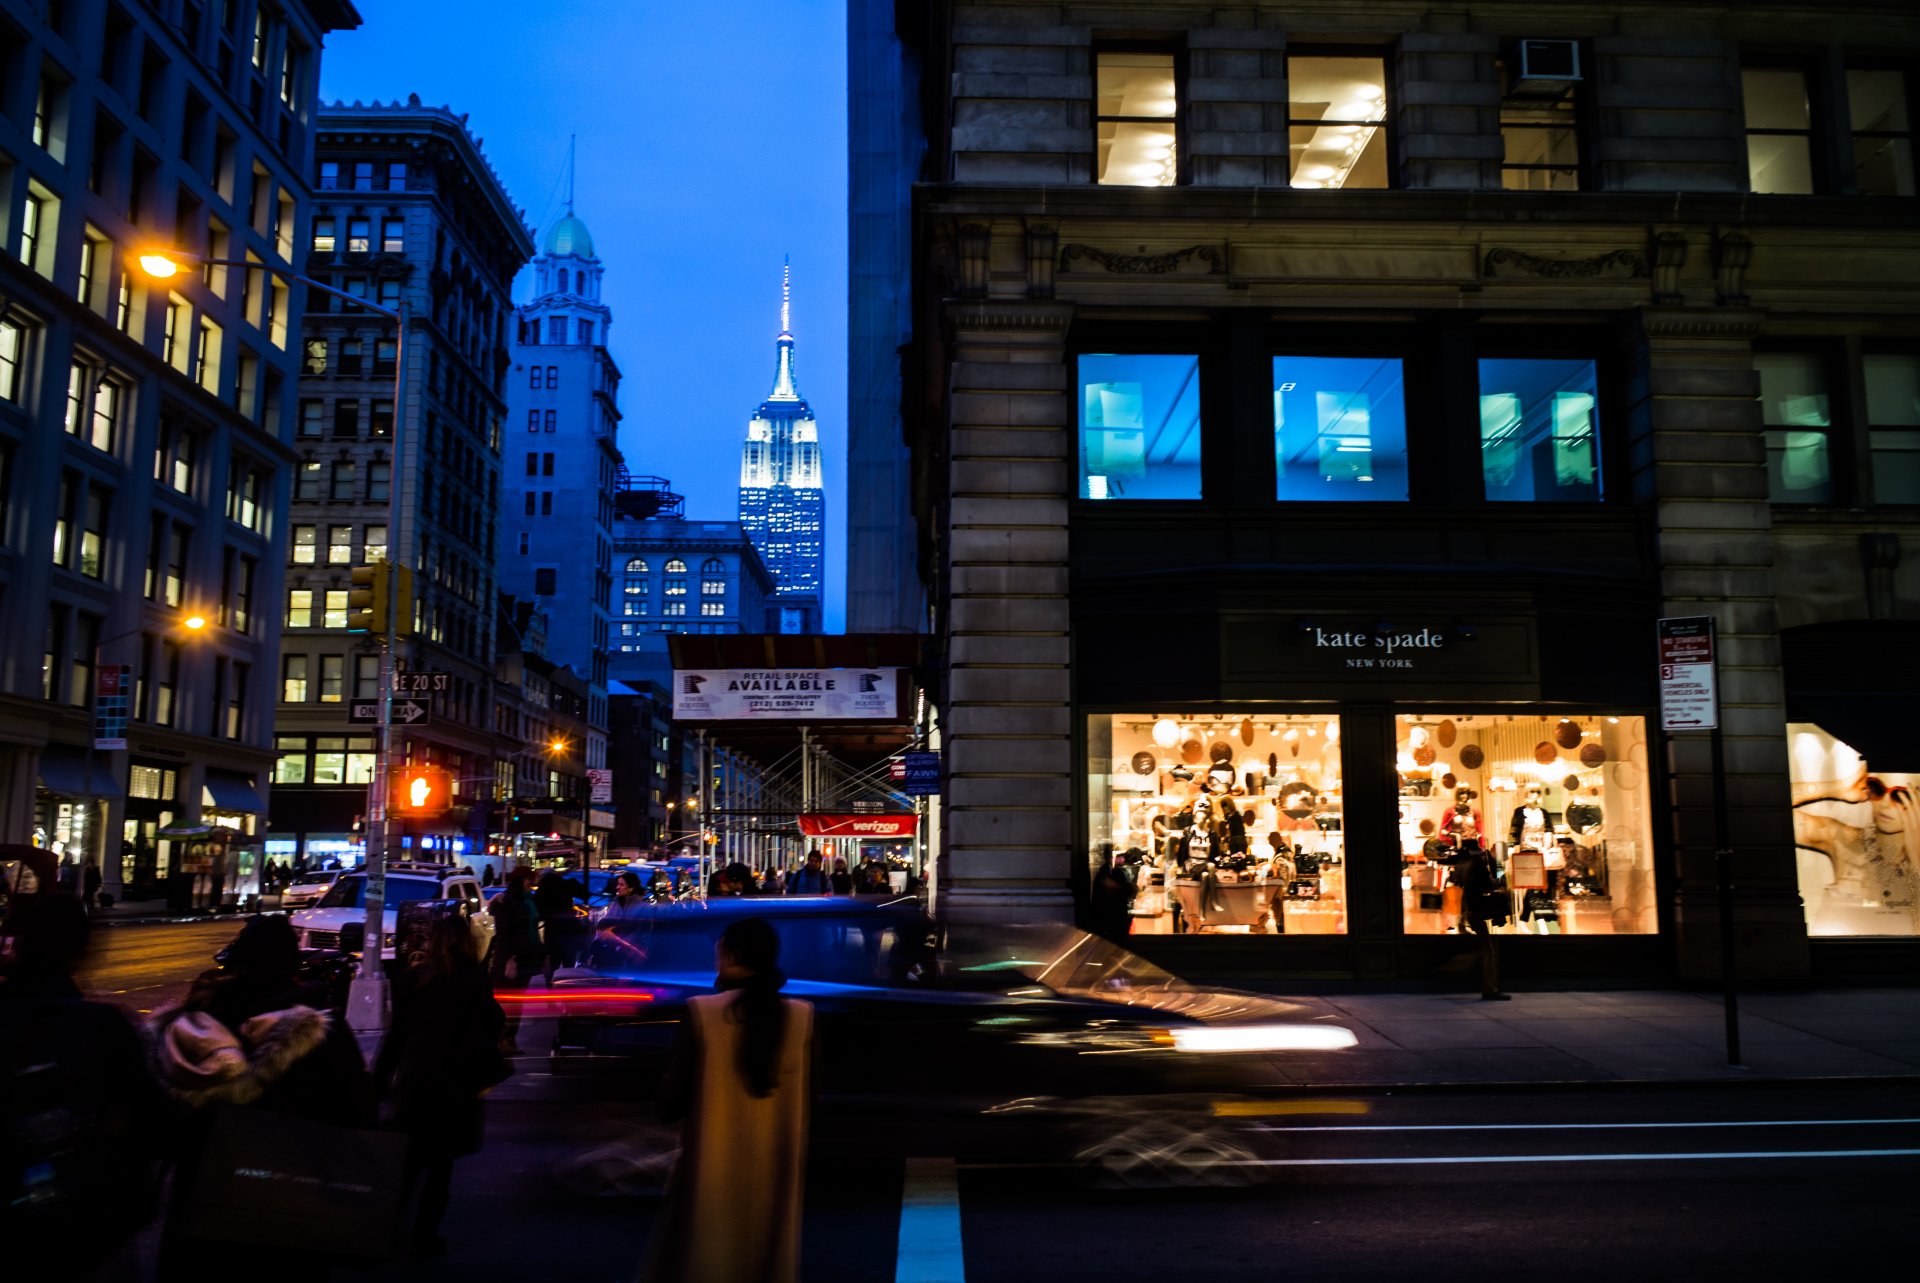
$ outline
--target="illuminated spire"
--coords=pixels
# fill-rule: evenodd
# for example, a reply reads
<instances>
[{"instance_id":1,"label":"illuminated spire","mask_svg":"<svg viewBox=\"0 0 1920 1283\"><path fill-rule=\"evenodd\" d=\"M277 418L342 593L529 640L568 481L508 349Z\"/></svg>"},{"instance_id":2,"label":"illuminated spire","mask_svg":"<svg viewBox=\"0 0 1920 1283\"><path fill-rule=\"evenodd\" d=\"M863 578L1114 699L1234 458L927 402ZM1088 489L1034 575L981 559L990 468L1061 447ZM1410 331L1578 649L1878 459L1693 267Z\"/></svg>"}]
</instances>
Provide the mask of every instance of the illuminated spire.
<instances>
[{"instance_id":1,"label":"illuminated spire","mask_svg":"<svg viewBox=\"0 0 1920 1283\"><path fill-rule=\"evenodd\" d=\"M772 401L795 402L803 400L798 390L794 367L794 339L790 325L791 312L790 261L783 265L781 314L780 332L776 340L777 356L776 376L773 389L768 399Z\"/></svg>"}]
</instances>

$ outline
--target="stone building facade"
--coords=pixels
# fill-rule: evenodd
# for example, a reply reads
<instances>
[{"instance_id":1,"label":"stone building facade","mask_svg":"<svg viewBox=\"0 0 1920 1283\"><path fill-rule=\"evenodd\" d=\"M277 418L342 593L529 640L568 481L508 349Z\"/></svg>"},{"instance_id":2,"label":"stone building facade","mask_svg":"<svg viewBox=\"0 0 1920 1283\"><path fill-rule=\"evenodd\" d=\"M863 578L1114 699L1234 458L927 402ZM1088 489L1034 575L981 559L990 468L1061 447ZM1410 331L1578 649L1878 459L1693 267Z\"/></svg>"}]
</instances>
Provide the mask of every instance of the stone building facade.
<instances>
[{"instance_id":1,"label":"stone building facade","mask_svg":"<svg viewBox=\"0 0 1920 1283\"><path fill-rule=\"evenodd\" d=\"M257 867L270 775L284 539L296 433L297 338L308 295L296 280L308 226L321 41L360 22L350 3L123 4L71 0L61 5L8 5L0 18L0 577L9 627L0 649L0 840L58 848L67 862L101 860L105 891L149 896L183 870L202 875L202 896L246 885ZM98 679L129 668L125 723L90 734L89 711ZM162 280L142 272L136 258L151 251L255 263L249 268L210 265Z\"/></svg>"},{"instance_id":2,"label":"stone building facade","mask_svg":"<svg viewBox=\"0 0 1920 1283\"><path fill-rule=\"evenodd\" d=\"M1881 932L1809 928L1848 877L1846 852L1810 836L1796 803L1870 804L1863 782L1822 785L1789 761L1790 728L1815 723L1888 777L1915 768L1861 710L1914 713L1912 621L1920 612L1913 389L1920 252L1908 116L1920 24L1909 6L1865 0L1811 14L1792 6L1484 4L1471 8L1171 3L952 3L896 36L917 62L929 151L914 203L916 300L905 416L941 666L937 701L947 748L942 903L958 917L1069 917L1081 909L1105 843L1142 850L1175 935L1141 945L1192 965L1365 976L1420 975L1443 960L1447 896L1421 854L1431 808L1455 787L1514 878L1516 929L1537 936L1511 949L1523 971L1702 976L1717 970L1714 792L1707 735L1660 731L1654 634L1658 618L1705 615L1716 621L1738 956L1750 978L1880 965L1910 910L1895 884L1872 906ZM1219 767L1213 806L1243 806L1310 866L1266 913L1213 930L1206 905L1175 904L1169 830L1186 861L1196 794ZM1910 879L1920 840L1895 818L1865 842ZM1598 871L1553 863L1562 836ZM1544 844L1546 870L1511 857Z\"/></svg>"},{"instance_id":3,"label":"stone building facade","mask_svg":"<svg viewBox=\"0 0 1920 1283\"><path fill-rule=\"evenodd\" d=\"M398 645L396 666L448 674L426 723L395 732L395 760L441 764L458 780L458 805L436 830L480 842L493 828L495 762L526 747L495 721L496 579L514 275L533 253L532 235L459 114L415 99L403 104L330 104L319 115L315 214L303 252L307 274L407 318L403 354L392 321L340 299L316 300L302 332L286 579L276 749L275 855L293 855L316 842L356 844L353 822L363 812L373 752L372 727L348 720L352 703L378 697L379 646L345 627L351 569L383 558L412 567L411 635Z\"/></svg>"}]
</instances>

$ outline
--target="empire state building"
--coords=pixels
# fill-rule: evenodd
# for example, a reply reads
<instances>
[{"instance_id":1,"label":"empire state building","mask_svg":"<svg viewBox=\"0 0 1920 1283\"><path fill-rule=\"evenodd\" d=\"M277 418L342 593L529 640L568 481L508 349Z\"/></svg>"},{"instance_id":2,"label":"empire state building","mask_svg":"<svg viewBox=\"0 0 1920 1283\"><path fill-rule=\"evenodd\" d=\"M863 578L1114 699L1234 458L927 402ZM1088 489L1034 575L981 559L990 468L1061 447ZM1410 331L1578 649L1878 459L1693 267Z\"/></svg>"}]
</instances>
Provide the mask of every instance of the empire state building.
<instances>
[{"instance_id":1,"label":"empire state building","mask_svg":"<svg viewBox=\"0 0 1920 1283\"><path fill-rule=\"evenodd\" d=\"M818 429L814 413L796 385L790 303L790 269L783 269L780 331L776 340L776 367L772 390L750 420L742 458L738 516L775 581L779 632L818 632L823 592L824 548L824 502Z\"/></svg>"}]
</instances>

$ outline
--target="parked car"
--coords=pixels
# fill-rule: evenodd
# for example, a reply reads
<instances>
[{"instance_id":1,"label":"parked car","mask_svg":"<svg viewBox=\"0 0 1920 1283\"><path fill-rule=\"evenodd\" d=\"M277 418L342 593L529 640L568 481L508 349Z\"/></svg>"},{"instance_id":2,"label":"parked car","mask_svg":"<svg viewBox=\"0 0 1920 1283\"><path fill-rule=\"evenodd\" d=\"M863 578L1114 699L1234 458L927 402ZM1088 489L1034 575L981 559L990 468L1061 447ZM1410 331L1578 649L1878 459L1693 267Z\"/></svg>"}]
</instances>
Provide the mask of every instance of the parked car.
<instances>
[{"instance_id":1,"label":"parked car","mask_svg":"<svg viewBox=\"0 0 1920 1283\"><path fill-rule=\"evenodd\" d=\"M423 901L455 901L468 917L480 952L484 954L491 940L494 920L482 910L483 898L479 882L473 875L456 872L449 866L396 861L387 868L383 898L383 959L392 959L400 904ZM365 873L358 871L342 874L313 907L289 914L304 949L328 951L340 948L342 929L350 923L365 921Z\"/></svg>"},{"instance_id":2,"label":"parked car","mask_svg":"<svg viewBox=\"0 0 1920 1283\"><path fill-rule=\"evenodd\" d=\"M280 904L283 911L310 907L317 903L342 875L337 869L302 873L294 876L280 892Z\"/></svg>"}]
</instances>

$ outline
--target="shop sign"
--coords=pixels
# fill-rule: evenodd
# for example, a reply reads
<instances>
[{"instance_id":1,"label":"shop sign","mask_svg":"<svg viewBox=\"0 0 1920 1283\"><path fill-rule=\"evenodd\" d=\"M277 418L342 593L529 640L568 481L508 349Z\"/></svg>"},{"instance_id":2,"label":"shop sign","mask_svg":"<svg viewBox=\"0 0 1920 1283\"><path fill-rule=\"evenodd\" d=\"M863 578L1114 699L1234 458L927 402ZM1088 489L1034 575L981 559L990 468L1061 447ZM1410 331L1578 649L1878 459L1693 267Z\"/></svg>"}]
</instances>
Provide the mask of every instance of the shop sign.
<instances>
[{"instance_id":1,"label":"shop sign","mask_svg":"<svg viewBox=\"0 0 1920 1283\"><path fill-rule=\"evenodd\" d=\"M612 770L604 768L589 768L586 772L591 786L590 803L610 803L612 799Z\"/></svg>"},{"instance_id":2,"label":"shop sign","mask_svg":"<svg viewBox=\"0 0 1920 1283\"><path fill-rule=\"evenodd\" d=\"M93 748L97 751L117 751L127 749L126 732L132 683L130 665L99 665L96 671L94 735Z\"/></svg>"},{"instance_id":3,"label":"shop sign","mask_svg":"<svg viewBox=\"0 0 1920 1283\"><path fill-rule=\"evenodd\" d=\"M809 837L902 838L913 836L917 830L917 816L910 814L877 815L809 813L798 816L802 834Z\"/></svg>"},{"instance_id":4,"label":"shop sign","mask_svg":"<svg viewBox=\"0 0 1920 1283\"><path fill-rule=\"evenodd\" d=\"M693 721L743 720L897 720L901 672L899 668L831 669L741 669L679 670L674 675L673 717Z\"/></svg>"},{"instance_id":5,"label":"shop sign","mask_svg":"<svg viewBox=\"0 0 1920 1283\"><path fill-rule=\"evenodd\" d=\"M1369 629L1355 629L1309 624L1301 626L1316 650L1337 654L1349 670L1415 669L1419 658L1443 649L1451 639L1447 630L1428 626L1406 628L1390 625L1377 625Z\"/></svg>"},{"instance_id":6,"label":"shop sign","mask_svg":"<svg viewBox=\"0 0 1920 1283\"><path fill-rule=\"evenodd\" d=\"M940 791L940 754L936 752L908 752L903 755L901 779L904 785L903 792L911 796L937 795Z\"/></svg>"},{"instance_id":7,"label":"shop sign","mask_svg":"<svg viewBox=\"0 0 1920 1283\"><path fill-rule=\"evenodd\" d=\"M1714 620L1710 617L1661 618L1657 623L1659 680L1662 728L1668 732L1716 729L1718 725Z\"/></svg>"}]
</instances>

